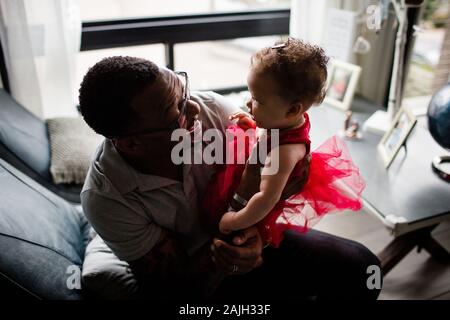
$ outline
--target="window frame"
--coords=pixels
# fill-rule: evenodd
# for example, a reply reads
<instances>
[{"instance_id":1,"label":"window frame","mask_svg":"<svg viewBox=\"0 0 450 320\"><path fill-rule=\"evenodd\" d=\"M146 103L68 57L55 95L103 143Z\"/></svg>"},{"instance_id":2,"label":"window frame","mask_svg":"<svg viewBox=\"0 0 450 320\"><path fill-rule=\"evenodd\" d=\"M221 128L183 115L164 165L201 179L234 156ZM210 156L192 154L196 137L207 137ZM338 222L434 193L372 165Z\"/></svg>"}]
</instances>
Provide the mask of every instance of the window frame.
<instances>
[{"instance_id":1,"label":"window frame","mask_svg":"<svg viewBox=\"0 0 450 320\"><path fill-rule=\"evenodd\" d=\"M173 70L175 65L174 46L179 43L235 39L237 38L282 35L289 35L290 9L279 9L277 10L265 10L233 12L155 17L90 21L82 21L81 51L94 50L150 44L163 44L165 48L166 63L168 68ZM4 89L10 93L10 87L2 49L0 55L0 71ZM223 94L245 90L244 86L237 86L228 88L210 89Z\"/></svg>"},{"instance_id":2,"label":"window frame","mask_svg":"<svg viewBox=\"0 0 450 320\"><path fill-rule=\"evenodd\" d=\"M82 27L81 51L93 50L151 44L163 44L165 48L166 66L173 71L175 64L174 46L181 43L235 39L237 38L282 35L289 35L290 9L280 9L278 10L266 10L204 14L141 18L135 19L126 19L91 21L83 22ZM224 94L246 90L245 85L225 88L209 88L212 90Z\"/></svg>"}]
</instances>

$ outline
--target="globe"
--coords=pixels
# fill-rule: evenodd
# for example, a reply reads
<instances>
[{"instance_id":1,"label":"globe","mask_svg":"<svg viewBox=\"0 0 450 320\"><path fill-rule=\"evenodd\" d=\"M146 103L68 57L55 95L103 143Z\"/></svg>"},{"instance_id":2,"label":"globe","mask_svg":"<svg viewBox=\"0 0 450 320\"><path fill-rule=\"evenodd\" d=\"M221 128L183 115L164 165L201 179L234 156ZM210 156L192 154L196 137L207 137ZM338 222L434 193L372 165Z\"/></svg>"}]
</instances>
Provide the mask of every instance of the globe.
<instances>
[{"instance_id":1,"label":"globe","mask_svg":"<svg viewBox=\"0 0 450 320\"><path fill-rule=\"evenodd\" d=\"M428 124L429 130L431 134L438 144L445 148L450 150L450 83L449 83L443 87L436 92L432 98L429 105L427 114L428 118Z\"/></svg>"},{"instance_id":2,"label":"globe","mask_svg":"<svg viewBox=\"0 0 450 320\"><path fill-rule=\"evenodd\" d=\"M431 134L434 139L439 145L448 150L450 150L450 82L434 94L430 102L427 113L428 119L428 127ZM450 160L450 156L444 156L440 157L436 157L433 161L432 166L434 171L444 180L449 181L450 179L450 175L443 167L444 163L448 163Z\"/></svg>"}]
</instances>

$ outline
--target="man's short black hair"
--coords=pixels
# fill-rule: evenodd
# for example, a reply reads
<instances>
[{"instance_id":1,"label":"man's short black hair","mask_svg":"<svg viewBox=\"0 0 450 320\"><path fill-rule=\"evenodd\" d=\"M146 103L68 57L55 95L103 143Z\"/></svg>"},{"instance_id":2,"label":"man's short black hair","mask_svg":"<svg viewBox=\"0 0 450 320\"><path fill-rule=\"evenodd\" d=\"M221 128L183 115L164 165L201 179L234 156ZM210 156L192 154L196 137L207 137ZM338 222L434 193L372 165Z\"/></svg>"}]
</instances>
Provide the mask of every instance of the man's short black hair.
<instances>
[{"instance_id":1,"label":"man's short black hair","mask_svg":"<svg viewBox=\"0 0 450 320\"><path fill-rule=\"evenodd\" d=\"M103 59L90 68L84 77L79 90L79 100L80 110L86 122L93 130L102 135L109 137L116 137L127 134L130 130L135 118L135 114L130 105L132 99L148 85L153 84L157 78L160 72L158 66L152 62L144 59L126 56L114 56Z\"/></svg>"}]
</instances>

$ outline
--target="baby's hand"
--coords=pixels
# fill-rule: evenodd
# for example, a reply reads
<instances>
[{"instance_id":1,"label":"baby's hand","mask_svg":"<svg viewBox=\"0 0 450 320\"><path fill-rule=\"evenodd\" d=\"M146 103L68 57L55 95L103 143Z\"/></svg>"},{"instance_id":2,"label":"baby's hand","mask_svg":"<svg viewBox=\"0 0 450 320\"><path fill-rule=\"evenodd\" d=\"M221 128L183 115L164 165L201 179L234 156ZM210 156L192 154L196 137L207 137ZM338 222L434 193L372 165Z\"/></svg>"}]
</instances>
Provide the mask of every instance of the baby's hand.
<instances>
[{"instance_id":1,"label":"baby's hand","mask_svg":"<svg viewBox=\"0 0 450 320\"><path fill-rule=\"evenodd\" d=\"M245 117L247 117L251 118L251 117L248 113L241 111L239 111L234 113L229 116L229 120L233 120L238 119Z\"/></svg>"},{"instance_id":2,"label":"baby's hand","mask_svg":"<svg viewBox=\"0 0 450 320\"><path fill-rule=\"evenodd\" d=\"M240 111L229 116L229 120L233 120L238 119L237 124L238 126L244 130L257 127L256 126L255 121L252 119L250 115L244 112Z\"/></svg>"},{"instance_id":3,"label":"baby's hand","mask_svg":"<svg viewBox=\"0 0 450 320\"><path fill-rule=\"evenodd\" d=\"M223 215L219 224L219 228L220 232L224 234L228 234L232 232L233 231L235 231L233 225L234 227L234 219L236 212L232 211L228 212Z\"/></svg>"}]
</instances>

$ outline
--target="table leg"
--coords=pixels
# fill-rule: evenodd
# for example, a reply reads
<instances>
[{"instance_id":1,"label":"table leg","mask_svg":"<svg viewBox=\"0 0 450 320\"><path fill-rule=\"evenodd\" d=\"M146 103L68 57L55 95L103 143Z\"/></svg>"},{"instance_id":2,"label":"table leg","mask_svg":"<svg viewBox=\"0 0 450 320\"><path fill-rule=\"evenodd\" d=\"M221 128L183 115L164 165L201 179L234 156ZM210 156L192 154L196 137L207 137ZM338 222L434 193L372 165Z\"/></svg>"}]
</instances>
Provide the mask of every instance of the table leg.
<instances>
[{"instance_id":1,"label":"table leg","mask_svg":"<svg viewBox=\"0 0 450 320\"><path fill-rule=\"evenodd\" d=\"M440 261L450 261L450 253L437 242L433 238L431 234L432 230L438 225L434 225L413 231L398 237L397 237L386 246L378 256L381 262L382 269L384 276L395 266L417 245L419 249L423 248L429 252L434 257Z\"/></svg>"},{"instance_id":2,"label":"table leg","mask_svg":"<svg viewBox=\"0 0 450 320\"><path fill-rule=\"evenodd\" d=\"M427 236L429 237L425 237L420 241L419 245L419 249L421 247L425 249L431 256L441 262L450 262L450 253L443 247L432 237L431 233Z\"/></svg>"}]
</instances>

